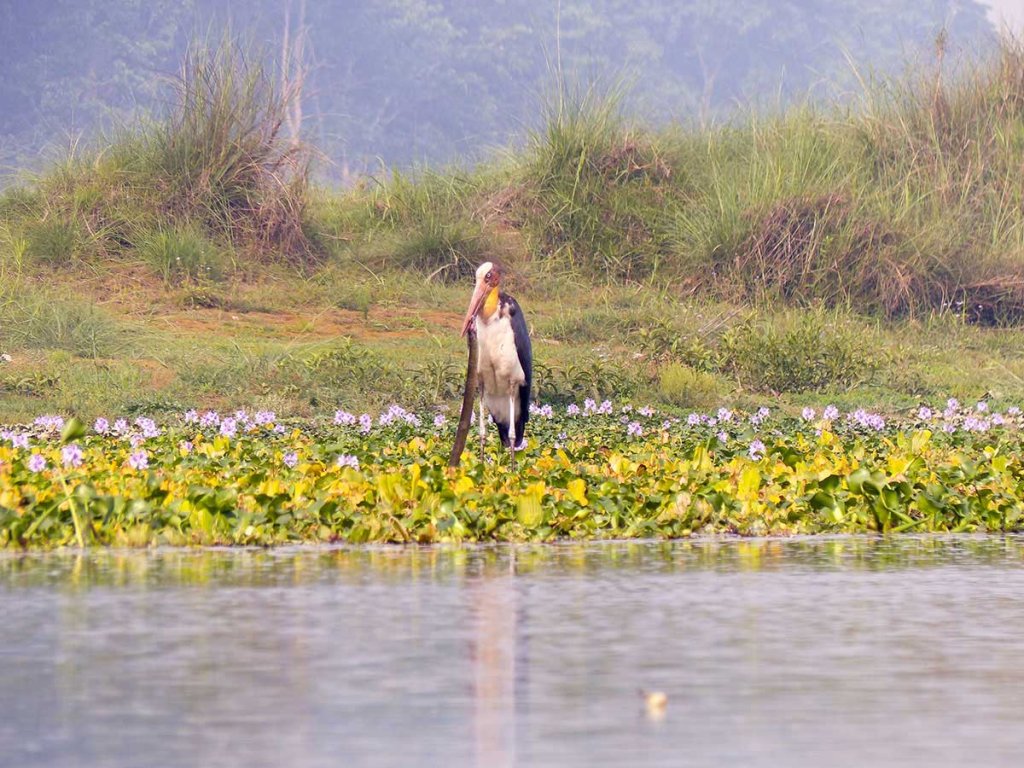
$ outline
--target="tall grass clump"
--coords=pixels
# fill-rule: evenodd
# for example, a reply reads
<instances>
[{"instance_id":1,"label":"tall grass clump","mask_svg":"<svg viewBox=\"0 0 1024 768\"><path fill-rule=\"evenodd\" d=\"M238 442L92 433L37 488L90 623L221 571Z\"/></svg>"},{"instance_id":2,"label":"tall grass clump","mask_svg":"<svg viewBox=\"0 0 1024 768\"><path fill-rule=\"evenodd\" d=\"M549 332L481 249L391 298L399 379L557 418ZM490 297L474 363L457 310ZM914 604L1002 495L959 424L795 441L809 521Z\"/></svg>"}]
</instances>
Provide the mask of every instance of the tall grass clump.
<instances>
[{"instance_id":1,"label":"tall grass clump","mask_svg":"<svg viewBox=\"0 0 1024 768\"><path fill-rule=\"evenodd\" d=\"M668 238L677 275L696 290L747 303L837 306L891 318L954 310L982 323L1014 323L1024 319L1024 178L1019 171L1024 159L1024 49L1008 42L993 60L963 66L952 74L940 61L907 78L866 82L861 105L833 110L792 109L780 116L673 138L668 155L671 165L688 169L689 178L675 205Z\"/></svg>"},{"instance_id":2,"label":"tall grass clump","mask_svg":"<svg viewBox=\"0 0 1024 768\"><path fill-rule=\"evenodd\" d=\"M34 287L25 281L16 279L0 285L0 343L11 349L35 349L64 350L78 357L89 358L107 357L124 352L127 347L125 329L114 319L89 301L63 298L52 292Z\"/></svg>"},{"instance_id":3,"label":"tall grass clump","mask_svg":"<svg viewBox=\"0 0 1024 768\"><path fill-rule=\"evenodd\" d=\"M26 244L29 259L50 266L64 261L132 257L169 231L193 231L219 248L251 260L281 259L304 263L317 255L305 232L311 153L305 144L284 132L287 107L299 94L290 86L280 86L275 74L260 55L227 38L218 45L194 45L187 54L177 77L170 80L164 114L118 130L101 150L90 150L74 144L66 156L18 191L6 192L0 206L0 215Z\"/></svg>"},{"instance_id":4,"label":"tall grass clump","mask_svg":"<svg viewBox=\"0 0 1024 768\"><path fill-rule=\"evenodd\" d=\"M516 200L526 229L532 233L543 260L550 265L612 279L641 279L657 271L660 254L659 237L663 189L670 180L671 170L663 160L654 136L628 125L620 110L619 93L561 83L557 93L544 104L544 127L530 135L522 172L522 188Z\"/></svg>"},{"instance_id":5,"label":"tall grass clump","mask_svg":"<svg viewBox=\"0 0 1024 768\"><path fill-rule=\"evenodd\" d=\"M158 272L166 283L195 282L220 279L222 271L222 263L215 245L194 226L158 230L146 236L138 246L139 255Z\"/></svg>"},{"instance_id":6,"label":"tall grass clump","mask_svg":"<svg viewBox=\"0 0 1024 768\"><path fill-rule=\"evenodd\" d=\"M471 277L478 265L485 260L497 260L507 267L513 267L522 261L523 252L518 242L507 237L514 229L503 217L504 190L508 188L510 174L507 166L499 165L469 172L453 169L444 172L422 169L407 173L397 171L369 180L353 191L340 196L317 195L315 199L316 238L324 244L325 250L339 256L342 265L355 261L373 271L399 270L417 273L431 281L454 282Z\"/></svg>"},{"instance_id":7,"label":"tall grass clump","mask_svg":"<svg viewBox=\"0 0 1024 768\"><path fill-rule=\"evenodd\" d=\"M257 250L270 249L288 256L305 256L308 245L302 227L307 196L310 155L303 143L283 135L288 105L299 96L292 86L282 86L262 58L226 39L218 47L198 46L191 48L173 85L171 102L166 118L116 147L122 163L141 185L147 186L171 218L203 222L212 232L226 236L235 246Z\"/></svg>"},{"instance_id":8,"label":"tall grass clump","mask_svg":"<svg viewBox=\"0 0 1024 768\"><path fill-rule=\"evenodd\" d=\"M878 208L905 241L899 251L901 272L908 277L908 303L926 307L952 307L974 320L989 323L1019 322L1024 316L1024 179L1020 171L1024 157L1024 50L1018 42L1005 42L995 57L979 64L968 64L952 76L943 73L943 40L939 40L937 64L909 78L887 82L867 91L863 111L853 123L853 134L858 146L864 185L874 190Z\"/></svg>"}]
</instances>

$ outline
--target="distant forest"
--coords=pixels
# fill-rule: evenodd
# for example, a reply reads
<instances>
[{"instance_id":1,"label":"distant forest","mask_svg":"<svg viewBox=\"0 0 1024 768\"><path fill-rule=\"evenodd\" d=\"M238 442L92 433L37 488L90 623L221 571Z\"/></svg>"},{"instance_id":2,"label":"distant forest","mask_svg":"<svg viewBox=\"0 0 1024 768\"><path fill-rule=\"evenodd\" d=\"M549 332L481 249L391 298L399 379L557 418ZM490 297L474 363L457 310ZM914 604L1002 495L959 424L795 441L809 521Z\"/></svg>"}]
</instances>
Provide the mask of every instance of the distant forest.
<instances>
[{"instance_id":1,"label":"distant forest","mask_svg":"<svg viewBox=\"0 0 1024 768\"><path fill-rule=\"evenodd\" d=\"M949 60L987 49L996 37L983 5L971 0L488 0L39 0L0 0L0 175L19 167L32 167L74 140L92 142L102 131L161 110L167 86L191 40L220 38L226 30L254 44L302 94L287 129L311 139L324 155L324 177L342 182L383 168L472 161L539 122L541 98L554 87L556 70L583 82L625 83L628 110L652 122L720 119L749 104L768 109L797 100L839 98L857 88L856 72L897 74L907 62L935 56L935 40L943 33Z\"/></svg>"}]
</instances>

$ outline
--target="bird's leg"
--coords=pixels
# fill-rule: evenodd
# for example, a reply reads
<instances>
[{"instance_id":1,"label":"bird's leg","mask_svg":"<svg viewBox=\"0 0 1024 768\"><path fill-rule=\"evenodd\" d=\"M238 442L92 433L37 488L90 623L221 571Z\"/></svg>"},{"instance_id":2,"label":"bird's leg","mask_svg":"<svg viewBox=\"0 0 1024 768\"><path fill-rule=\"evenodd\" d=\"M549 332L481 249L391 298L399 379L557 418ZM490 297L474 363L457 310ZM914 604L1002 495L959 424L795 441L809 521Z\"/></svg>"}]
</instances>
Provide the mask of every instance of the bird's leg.
<instances>
[{"instance_id":1,"label":"bird's leg","mask_svg":"<svg viewBox=\"0 0 1024 768\"><path fill-rule=\"evenodd\" d=\"M485 459L485 446L486 430L485 415L483 399L482 386L479 391L480 396L478 416L479 426L480 456L481 463L483 463Z\"/></svg>"},{"instance_id":2,"label":"bird's leg","mask_svg":"<svg viewBox=\"0 0 1024 768\"><path fill-rule=\"evenodd\" d=\"M515 448L517 437L516 438L515 412L513 394L510 388L509 401L509 440L510 462L513 473L516 469Z\"/></svg>"}]
</instances>

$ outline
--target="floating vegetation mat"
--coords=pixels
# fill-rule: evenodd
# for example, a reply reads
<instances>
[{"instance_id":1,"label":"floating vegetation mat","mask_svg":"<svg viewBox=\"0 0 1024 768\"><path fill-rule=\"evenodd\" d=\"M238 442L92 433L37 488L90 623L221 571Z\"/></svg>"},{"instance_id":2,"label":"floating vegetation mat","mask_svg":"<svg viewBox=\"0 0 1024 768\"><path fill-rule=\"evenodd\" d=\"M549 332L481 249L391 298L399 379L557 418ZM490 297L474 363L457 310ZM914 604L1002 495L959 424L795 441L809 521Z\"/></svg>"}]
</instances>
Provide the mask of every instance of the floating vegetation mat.
<instances>
[{"instance_id":1,"label":"floating vegetation mat","mask_svg":"<svg viewBox=\"0 0 1024 768\"><path fill-rule=\"evenodd\" d=\"M0 429L0 546L12 547L196 545L203 544L269 545L293 542L457 542L689 536L696 534L752 535L882 531L1014 531L1024 529L1024 421L1018 408L993 413L985 402L965 407L954 400L895 419L861 410L843 414L833 407L786 417L764 408L749 414L722 409L679 416L589 400L569 407L532 406L527 445L513 472L492 428L483 462L479 457L474 429L460 467L449 471L446 461L456 425L442 413L416 414L396 405L376 416L344 412L314 422L282 423L272 412L186 413L162 425L149 418L98 420L90 426L58 416L42 416L31 425Z\"/></svg>"}]
</instances>

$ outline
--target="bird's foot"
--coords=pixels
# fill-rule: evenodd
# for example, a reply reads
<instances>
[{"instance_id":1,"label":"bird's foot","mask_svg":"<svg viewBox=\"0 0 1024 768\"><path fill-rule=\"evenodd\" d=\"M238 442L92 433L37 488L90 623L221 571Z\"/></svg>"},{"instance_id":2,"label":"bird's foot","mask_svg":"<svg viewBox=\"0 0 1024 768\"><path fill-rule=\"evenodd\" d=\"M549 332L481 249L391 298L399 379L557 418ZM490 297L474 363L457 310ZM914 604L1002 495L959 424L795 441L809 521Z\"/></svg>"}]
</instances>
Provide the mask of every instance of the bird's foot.
<instances>
[{"instance_id":1,"label":"bird's foot","mask_svg":"<svg viewBox=\"0 0 1024 768\"><path fill-rule=\"evenodd\" d=\"M526 449L527 445L525 438L521 438L515 446L513 450L516 452L524 451Z\"/></svg>"}]
</instances>

